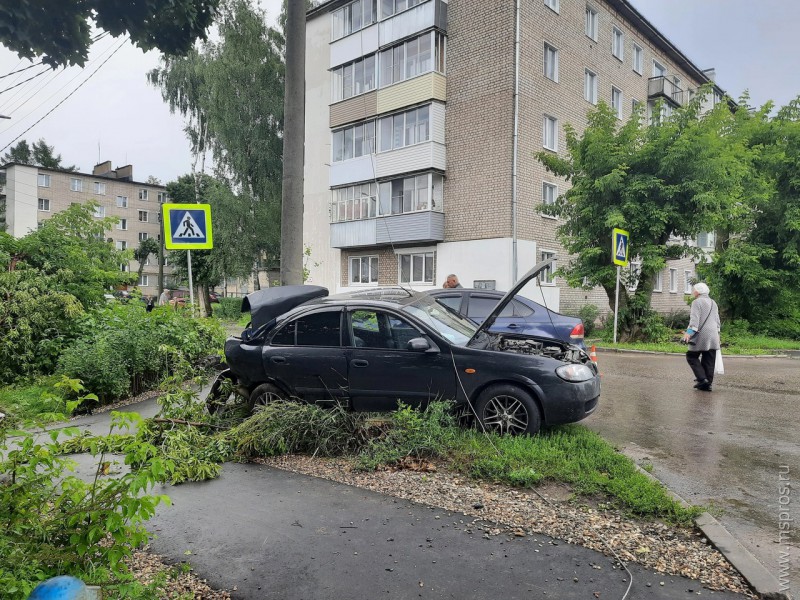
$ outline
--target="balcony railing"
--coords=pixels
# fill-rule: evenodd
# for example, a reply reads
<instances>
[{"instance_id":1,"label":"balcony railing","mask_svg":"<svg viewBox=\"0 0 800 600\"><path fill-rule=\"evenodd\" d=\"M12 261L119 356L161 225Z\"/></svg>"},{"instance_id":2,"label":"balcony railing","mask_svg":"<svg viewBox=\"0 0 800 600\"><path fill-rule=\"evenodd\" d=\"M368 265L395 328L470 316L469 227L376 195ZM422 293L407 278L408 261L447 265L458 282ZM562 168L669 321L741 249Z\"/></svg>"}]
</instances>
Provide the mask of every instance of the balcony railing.
<instances>
[{"instance_id":1,"label":"balcony railing","mask_svg":"<svg viewBox=\"0 0 800 600\"><path fill-rule=\"evenodd\" d=\"M331 247L338 248L353 248L402 243L419 243L440 242L444 240L444 213L433 210L423 211L358 220L331 223Z\"/></svg>"},{"instance_id":2,"label":"balcony railing","mask_svg":"<svg viewBox=\"0 0 800 600\"><path fill-rule=\"evenodd\" d=\"M648 81L648 99L656 99L660 97L664 98L674 106L677 107L681 106L688 101L688 92L679 87L671 80L664 76L651 77Z\"/></svg>"}]
</instances>

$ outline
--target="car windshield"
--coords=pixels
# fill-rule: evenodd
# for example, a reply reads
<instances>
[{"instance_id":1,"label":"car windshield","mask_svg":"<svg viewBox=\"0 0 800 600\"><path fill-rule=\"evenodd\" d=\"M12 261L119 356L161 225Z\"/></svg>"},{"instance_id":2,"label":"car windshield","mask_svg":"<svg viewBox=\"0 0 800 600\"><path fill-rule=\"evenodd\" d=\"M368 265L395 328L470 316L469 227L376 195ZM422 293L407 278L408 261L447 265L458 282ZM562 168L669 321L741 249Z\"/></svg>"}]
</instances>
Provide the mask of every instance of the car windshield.
<instances>
[{"instance_id":1,"label":"car windshield","mask_svg":"<svg viewBox=\"0 0 800 600\"><path fill-rule=\"evenodd\" d=\"M478 329L474 323L450 311L440 304L432 296L425 296L407 305L402 309L424 322L434 329L442 336L450 342L457 345L466 345Z\"/></svg>"}]
</instances>

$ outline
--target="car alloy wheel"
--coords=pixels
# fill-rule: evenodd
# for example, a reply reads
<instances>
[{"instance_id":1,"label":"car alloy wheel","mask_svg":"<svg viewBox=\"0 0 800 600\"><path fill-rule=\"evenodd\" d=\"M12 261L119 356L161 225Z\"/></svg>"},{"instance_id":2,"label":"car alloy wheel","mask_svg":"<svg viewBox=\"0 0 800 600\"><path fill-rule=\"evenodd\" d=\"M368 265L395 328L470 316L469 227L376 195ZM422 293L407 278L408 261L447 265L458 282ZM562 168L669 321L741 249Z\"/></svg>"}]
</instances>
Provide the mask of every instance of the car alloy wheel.
<instances>
[{"instance_id":1,"label":"car alloy wheel","mask_svg":"<svg viewBox=\"0 0 800 600\"><path fill-rule=\"evenodd\" d=\"M486 431L493 432L503 435L533 435L537 433L541 425L539 410L530 394L515 386L502 384L488 388L479 396L477 408L478 416L483 427Z\"/></svg>"},{"instance_id":2,"label":"car alloy wheel","mask_svg":"<svg viewBox=\"0 0 800 600\"><path fill-rule=\"evenodd\" d=\"M250 411L252 412L256 406L265 406L265 405L286 400L286 396L279 388L272 384L266 383L265 384L261 384L254 389L250 395Z\"/></svg>"}]
</instances>

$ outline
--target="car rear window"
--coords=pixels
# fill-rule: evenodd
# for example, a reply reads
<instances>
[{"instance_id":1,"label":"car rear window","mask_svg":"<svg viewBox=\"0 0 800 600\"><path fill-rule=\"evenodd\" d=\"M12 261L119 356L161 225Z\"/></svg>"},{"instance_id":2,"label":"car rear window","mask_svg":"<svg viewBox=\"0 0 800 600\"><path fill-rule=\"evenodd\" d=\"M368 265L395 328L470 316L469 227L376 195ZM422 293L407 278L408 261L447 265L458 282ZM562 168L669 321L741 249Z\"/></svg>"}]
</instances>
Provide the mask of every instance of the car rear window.
<instances>
[{"instance_id":1,"label":"car rear window","mask_svg":"<svg viewBox=\"0 0 800 600\"><path fill-rule=\"evenodd\" d=\"M469 302L467 316L471 319L486 319L498 304L499 300L498 298L479 296L471 296ZM503 310L499 316L502 317L510 317L514 316L512 305L508 304Z\"/></svg>"}]
</instances>

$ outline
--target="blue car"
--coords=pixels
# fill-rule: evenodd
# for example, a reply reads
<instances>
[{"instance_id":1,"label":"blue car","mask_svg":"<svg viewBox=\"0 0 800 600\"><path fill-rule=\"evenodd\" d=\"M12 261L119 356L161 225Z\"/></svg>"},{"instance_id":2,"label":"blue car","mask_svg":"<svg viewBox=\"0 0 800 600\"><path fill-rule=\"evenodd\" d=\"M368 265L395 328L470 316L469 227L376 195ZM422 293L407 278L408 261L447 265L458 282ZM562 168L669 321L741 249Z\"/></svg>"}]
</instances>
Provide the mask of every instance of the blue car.
<instances>
[{"instance_id":1,"label":"blue car","mask_svg":"<svg viewBox=\"0 0 800 600\"><path fill-rule=\"evenodd\" d=\"M494 333L513 333L550 338L573 344L585 349L584 338L584 325L580 318L563 315L553 311L527 298L517 295L503 309L489 330ZM437 301L479 325L483 323L504 296L504 292L463 288L437 290L429 292Z\"/></svg>"}]
</instances>

